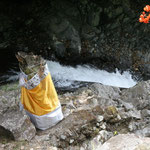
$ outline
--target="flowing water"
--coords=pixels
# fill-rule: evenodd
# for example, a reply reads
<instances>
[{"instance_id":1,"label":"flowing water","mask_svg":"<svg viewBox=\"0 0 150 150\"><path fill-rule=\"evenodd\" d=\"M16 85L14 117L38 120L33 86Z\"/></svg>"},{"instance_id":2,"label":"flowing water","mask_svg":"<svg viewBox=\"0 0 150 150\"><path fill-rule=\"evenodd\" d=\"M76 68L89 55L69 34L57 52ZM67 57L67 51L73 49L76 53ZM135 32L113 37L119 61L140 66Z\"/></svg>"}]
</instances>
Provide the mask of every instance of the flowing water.
<instances>
[{"instance_id":1,"label":"flowing water","mask_svg":"<svg viewBox=\"0 0 150 150\"><path fill-rule=\"evenodd\" d=\"M100 70L92 66L86 65L79 65L75 67L68 66L64 66L54 61L47 61L48 66L55 84L55 86L61 88L66 87L75 88L79 87L81 83L88 82L96 82L101 83L105 85L109 85L114 86L125 88L133 87L137 82L136 81L132 79L132 75L127 71L126 71L121 74L116 68L116 72L114 73L110 73L106 71L102 70ZM19 72L12 69L10 71L9 69L9 74L2 76L0 79L1 82L8 82L18 80Z\"/></svg>"}]
</instances>

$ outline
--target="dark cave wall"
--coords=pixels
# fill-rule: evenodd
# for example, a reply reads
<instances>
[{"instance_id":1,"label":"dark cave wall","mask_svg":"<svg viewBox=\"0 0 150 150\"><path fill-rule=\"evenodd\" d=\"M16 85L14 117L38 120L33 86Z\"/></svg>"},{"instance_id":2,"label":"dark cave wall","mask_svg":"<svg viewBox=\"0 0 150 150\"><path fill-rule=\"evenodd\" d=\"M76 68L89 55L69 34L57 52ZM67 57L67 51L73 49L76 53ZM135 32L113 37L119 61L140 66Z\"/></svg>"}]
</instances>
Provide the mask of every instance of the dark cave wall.
<instances>
[{"instance_id":1,"label":"dark cave wall","mask_svg":"<svg viewBox=\"0 0 150 150\"><path fill-rule=\"evenodd\" d=\"M41 54L45 57L50 59L54 58L63 62L74 63L93 63L102 69L107 67L112 71L115 67L125 70L128 68L134 71L139 72L144 75L148 76L150 72L149 62L150 58L150 41L149 37L150 31L150 24L142 24L138 22L139 16L145 5L149 4L148 1L138 0L110 0L106 1L102 0L44 0L18 1L20 0L10 1L6 1L2 0L0 3L0 49L1 56L5 53L10 52L13 56L16 51L33 51L34 53Z\"/></svg>"}]
</instances>

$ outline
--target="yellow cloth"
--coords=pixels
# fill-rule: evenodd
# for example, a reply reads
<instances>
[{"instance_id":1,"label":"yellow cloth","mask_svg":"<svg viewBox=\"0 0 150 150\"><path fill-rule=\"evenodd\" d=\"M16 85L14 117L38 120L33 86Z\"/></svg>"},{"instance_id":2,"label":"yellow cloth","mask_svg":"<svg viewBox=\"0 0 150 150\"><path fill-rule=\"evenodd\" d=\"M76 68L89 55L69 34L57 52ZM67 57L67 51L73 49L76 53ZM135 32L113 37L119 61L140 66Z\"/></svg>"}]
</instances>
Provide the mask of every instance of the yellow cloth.
<instances>
[{"instance_id":1,"label":"yellow cloth","mask_svg":"<svg viewBox=\"0 0 150 150\"><path fill-rule=\"evenodd\" d=\"M48 73L48 75L41 81L39 85L32 89L27 89L24 87L21 88L21 101L25 109L31 113L40 116L46 114L54 110L58 106L59 102L57 94L52 80L51 77L50 73Z\"/></svg>"}]
</instances>

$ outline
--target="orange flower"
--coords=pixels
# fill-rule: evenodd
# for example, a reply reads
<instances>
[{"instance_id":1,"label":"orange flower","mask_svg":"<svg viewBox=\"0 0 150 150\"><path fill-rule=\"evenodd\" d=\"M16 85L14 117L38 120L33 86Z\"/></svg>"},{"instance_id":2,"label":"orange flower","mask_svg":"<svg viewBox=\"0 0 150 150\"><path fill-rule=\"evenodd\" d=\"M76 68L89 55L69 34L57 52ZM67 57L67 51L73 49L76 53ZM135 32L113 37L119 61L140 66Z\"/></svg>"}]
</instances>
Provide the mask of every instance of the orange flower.
<instances>
[{"instance_id":1,"label":"orange flower","mask_svg":"<svg viewBox=\"0 0 150 150\"><path fill-rule=\"evenodd\" d=\"M141 13L140 18L144 18L144 15L142 14Z\"/></svg>"},{"instance_id":2,"label":"orange flower","mask_svg":"<svg viewBox=\"0 0 150 150\"><path fill-rule=\"evenodd\" d=\"M150 21L150 13L147 17Z\"/></svg>"},{"instance_id":3,"label":"orange flower","mask_svg":"<svg viewBox=\"0 0 150 150\"><path fill-rule=\"evenodd\" d=\"M143 18L139 18L139 22L143 22L144 21Z\"/></svg>"},{"instance_id":4,"label":"orange flower","mask_svg":"<svg viewBox=\"0 0 150 150\"><path fill-rule=\"evenodd\" d=\"M143 22L145 23L149 23L149 19L147 18L145 18Z\"/></svg>"},{"instance_id":5,"label":"orange flower","mask_svg":"<svg viewBox=\"0 0 150 150\"><path fill-rule=\"evenodd\" d=\"M148 5L147 4L144 8L144 11L149 12L150 10L150 6Z\"/></svg>"},{"instance_id":6,"label":"orange flower","mask_svg":"<svg viewBox=\"0 0 150 150\"><path fill-rule=\"evenodd\" d=\"M144 10L140 16L139 21L139 22L148 23L149 23L150 19L150 5L146 5L144 8Z\"/></svg>"}]
</instances>

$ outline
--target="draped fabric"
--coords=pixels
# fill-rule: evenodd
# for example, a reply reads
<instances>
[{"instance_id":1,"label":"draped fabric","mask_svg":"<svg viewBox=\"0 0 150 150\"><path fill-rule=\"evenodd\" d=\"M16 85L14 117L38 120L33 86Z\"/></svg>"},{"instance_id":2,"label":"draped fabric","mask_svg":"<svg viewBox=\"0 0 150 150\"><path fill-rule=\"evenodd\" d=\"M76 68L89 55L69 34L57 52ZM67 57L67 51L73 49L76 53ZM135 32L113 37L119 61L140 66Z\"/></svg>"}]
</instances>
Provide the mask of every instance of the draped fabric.
<instances>
[{"instance_id":1,"label":"draped fabric","mask_svg":"<svg viewBox=\"0 0 150 150\"><path fill-rule=\"evenodd\" d=\"M40 116L48 113L54 110L58 105L58 97L54 86L49 72L48 74L40 83L40 84L35 87L31 89L27 89L23 86L22 85L21 92L21 101L25 109L29 112L36 115Z\"/></svg>"}]
</instances>

